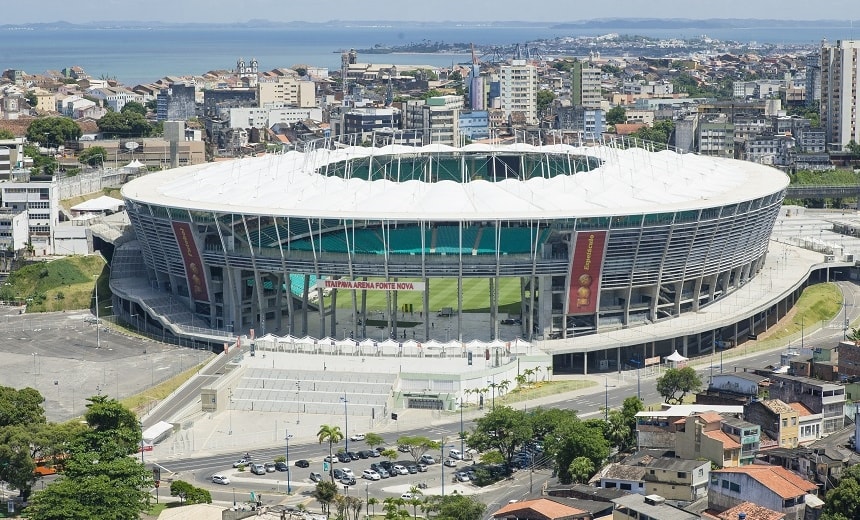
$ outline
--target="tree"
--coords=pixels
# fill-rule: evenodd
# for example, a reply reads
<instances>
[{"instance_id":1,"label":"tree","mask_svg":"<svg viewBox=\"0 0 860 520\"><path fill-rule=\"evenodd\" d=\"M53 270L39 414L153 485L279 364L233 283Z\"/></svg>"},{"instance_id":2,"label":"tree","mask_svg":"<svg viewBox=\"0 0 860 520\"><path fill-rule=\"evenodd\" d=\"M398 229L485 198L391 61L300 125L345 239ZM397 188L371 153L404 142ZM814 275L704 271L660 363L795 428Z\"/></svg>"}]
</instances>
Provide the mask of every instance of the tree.
<instances>
[{"instance_id":1,"label":"tree","mask_svg":"<svg viewBox=\"0 0 860 520\"><path fill-rule=\"evenodd\" d=\"M655 121L652 127L643 127L632 133L631 136L642 140L664 145L668 145L670 139L674 130L674 122L667 119L663 120Z\"/></svg>"},{"instance_id":2,"label":"tree","mask_svg":"<svg viewBox=\"0 0 860 520\"><path fill-rule=\"evenodd\" d=\"M0 480L7 482L13 488L19 490L19 495L26 500L29 496L35 481L35 472L36 466L30 452L30 436L26 426L20 425L0 427Z\"/></svg>"},{"instance_id":3,"label":"tree","mask_svg":"<svg viewBox=\"0 0 860 520\"><path fill-rule=\"evenodd\" d=\"M322 481L317 483L315 488L311 495L315 499L319 502L324 513L329 514L330 504L338 495L338 490L337 485L332 482Z\"/></svg>"},{"instance_id":4,"label":"tree","mask_svg":"<svg viewBox=\"0 0 860 520\"><path fill-rule=\"evenodd\" d=\"M142 104L134 101L130 101L125 103L121 110L121 113L133 112L145 117L147 113L146 107Z\"/></svg>"},{"instance_id":5,"label":"tree","mask_svg":"<svg viewBox=\"0 0 860 520\"><path fill-rule=\"evenodd\" d=\"M439 520L481 520L486 506L472 496L457 494L451 494L444 496L432 496L428 498L425 509L428 513L428 518L431 518L430 513L433 513L432 518Z\"/></svg>"},{"instance_id":6,"label":"tree","mask_svg":"<svg viewBox=\"0 0 860 520\"><path fill-rule=\"evenodd\" d=\"M860 518L860 467L855 465L844 470L838 485L826 493L825 504L823 510L822 519L838 520L842 518L849 519Z\"/></svg>"},{"instance_id":7,"label":"tree","mask_svg":"<svg viewBox=\"0 0 860 520\"><path fill-rule=\"evenodd\" d=\"M34 120L28 127L26 134L27 139L31 142L38 143L49 148L55 148L67 141L80 139L83 130L70 118L66 117L45 117Z\"/></svg>"},{"instance_id":8,"label":"tree","mask_svg":"<svg viewBox=\"0 0 860 520\"><path fill-rule=\"evenodd\" d=\"M34 495L28 510L29 519L38 520L65 520L72 518L105 519L136 518L146 509L149 496L148 490L152 484L152 475L137 458L128 456L137 451L141 438L141 431L134 414L117 401L103 396L90 397L86 419L86 428L69 442L69 457L66 461L63 475Z\"/></svg>"},{"instance_id":9,"label":"tree","mask_svg":"<svg viewBox=\"0 0 860 520\"><path fill-rule=\"evenodd\" d=\"M345 436L338 426L326 425L322 425L317 434L318 439L320 444L326 441L329 443L329 453L330 461L333 460L333 445L340 442ZM333 471L331 468L329 472L332 484L334 482L334 476ZM330 468L334 465L330 464Z\"/></svg>"},{"instance_id":10,"label":"tree","mask_svg":"<svg viewBox=\"0 0 860 520\"><path fill-rule=\"evenodd\" d=\"M846 144L846 149L851 155L855 157L860 156L860 145L853 138Z\"/></svg>"},{"instance_id":11,"label":"tree","mask_svg":"<svg viewBox=\"0 0 860 520\"><path fill-rule=\"evenodd\" d=\"M97 121L97 125L106 138L117 138L146 137L150 135L152 131L152 127L145 117L134 111L131 110L126 112L109 112Z\"/></svg>"},{"instance_id":12,"label":"tree","mask_svg":"<svg viewBox=\"0 0 860 520\"><path fill-rule=\"evenodd\" d=\"M502 455L507 463L511 462L515 453L524 443L533 439L534 435L532 424L525 412L505 406L499 406L477 420L473 432L468 438L468 445L480 451L492 449L498 450Z\"/></svg>"},{"instance_id":13,"label":"tree","mask_svg":"<svg viewBox=\"0 0 860 520\"><path fill-rule=\"evenodd\" d=\"M570 464L578 457L586 457L591 461L594 467L600 467L609 454L609 445L604 436L604 421L601 419L584 421L577 418L573 420L568 420L562 423L553 431L552 435L545 437L545 453L554 460L560 483L567 484L573 480L570 471Z\"/></svg>"},{"instance_id":14,"label":"tree","mask_svg":"<svg viewBox=\"0 0 860 520\"><path fill-rule=\"evenodd\" d=\"M539 119L545 114L549 107L551 103L555 100L556 96L553 91L544 89L539 89L536 95L536 106Z\"/></svg>"},{"instance_id":15,"label":"tree","mask_svg":"<svg viewBox=\"0 0 860 520\"><path fill-rule=\"evenodd\" d=\"M389 449L382 450L380 454L381 456L386 458L390 460L392 462L398 458L399 454L397 450L389 448Z\"/></svg>"},{"instance_id":16,"label":"tree","mask_svg":"<svg viewBox=\"0 0 860 520\"><path fill-rule=\"evenodd\" d=\"M409 450L409 452L416 464L420 458L430 450L435 450L440 449L440 443L423 436L401 436L397 441L398 445L406 446Z\"/></svg>"},{"instance_id":17,"label":"tree","mask_svg":"<svg viewBox=\"0 0 860 520\"><path fill-rule=\"evenodd\" d=\"M105 148L100 146L93 146L82 151L78 156L78 160L81 164L85 164L91 166L96 166L105 163L107 156L107 152Z\"/></svg>"},{"instance_id":18,"label":"tree","mask_svg":"<svg viewBox=\"0 0 860 520\"><path fill-rule=\"evenodd\" d=\"M178 496L182 502L189 505L203 503L212 503L211 495L209 491L201 488L196 487L186 481L176 480L170 484L170 496Z\"/></svg>"},{"instance_id":19,"label":"tree","mask_svg":"<svg viewBox=\"0 0 860 520\"><path fill-rule=\"evenodd\" d=\"M607 124L613 125L626 123L626 111L623 105L618 105L607 111L606 116L606 120Z\"/></svg>"},{"instance_id":20,"label":"tree","mask_svg":"<svg viewBox=\"0 0 860 520\"><path fill-rule=\"evenodd\" d=\"M657 378L657 391L664 398L664 402L668 404L681 404L687 394L698 391L702 385L701 379L692 367L685 367L680 369L672 368L667 369L663 376Z\"/></svg>"},{"instance_id":21,"label":"tree","mask_svg":"<svg viewBox=\"0 0 860 520\"><path fill-rule=\"evenodd\" d=\"M379 502L378 498L373 497L369 497L367 501L367 504L371 507L372 515L373 516L375 516L375 507Z\"/></svg>"},{"instance_id":22,"label":"tree","mask_svg":"<svg viewBox=\"0 0 860 520\"><path fill-rule=\"evenodd\" d=\"M367 433L365 437L365 443L372 449L378 446L382 446L385 442L382 436L378 434L374 433Z\"/></svg>"},{"instance_id":23,"label":"tree","mask_svg":"<svg viewBox=\"0 0 860 520\"><path fill-rule=\"evenodd\" d=\"M26 425L36 423L46 423L43 406L44 398L37 390L31 388L26 388L19 390L10 387L0 386L0 427L14 425Z\"/></svg>"},{"instance_id":24,"label":"tree","mask_svg":"<svg viewBox=\"0 0 860 520\"><path fill-rule=\"evenodd\" d=\"M4 139L4 140L8 139L12 139L15 137L13 133L7 129L0 129L0 139Z\"/></svg>"},{"instance_id":25,"label":"tree","mask_svg":"<svg viewBox=\"0 0 860 520\"><path fill-rule=\"evenodd\" d=\"M586 483L591 477L594 474L595 468L591 460L586 457L577 457L569 464L568 471L571 476L572 481L575 483Z\"/></svg>"},{"instance_id":26,"label":"tree","mask_svg":"<svg viewBox=\"0 0 860 520\"><path fill-rule=\"evenodd\" d=\"M58 164L53 155L42 155L40 152L38 147L33 145L24 145L24 155L33 158L33 169L34 173L43 173L49 175L53 174L56 171Z\"/></svg>"}]
</instances>

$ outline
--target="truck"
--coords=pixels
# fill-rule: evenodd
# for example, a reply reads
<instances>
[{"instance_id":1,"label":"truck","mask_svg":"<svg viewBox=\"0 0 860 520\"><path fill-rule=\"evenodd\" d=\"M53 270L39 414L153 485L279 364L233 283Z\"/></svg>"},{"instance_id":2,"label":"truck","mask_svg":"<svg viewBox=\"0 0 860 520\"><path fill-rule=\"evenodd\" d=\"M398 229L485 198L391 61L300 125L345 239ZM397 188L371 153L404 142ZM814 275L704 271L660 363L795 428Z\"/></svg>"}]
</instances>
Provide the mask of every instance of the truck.
<instances>
[{"instance_id":1,"label":"truck","mask_svg":"<svg viewBox=\"0 0 860 520\"><path fill-rule=\"evenodd\" d=\"M440 317L448 317L453 316L454 312L452 307L443 307L438 311L437 316Z\"/></svg>"}]
</instances>

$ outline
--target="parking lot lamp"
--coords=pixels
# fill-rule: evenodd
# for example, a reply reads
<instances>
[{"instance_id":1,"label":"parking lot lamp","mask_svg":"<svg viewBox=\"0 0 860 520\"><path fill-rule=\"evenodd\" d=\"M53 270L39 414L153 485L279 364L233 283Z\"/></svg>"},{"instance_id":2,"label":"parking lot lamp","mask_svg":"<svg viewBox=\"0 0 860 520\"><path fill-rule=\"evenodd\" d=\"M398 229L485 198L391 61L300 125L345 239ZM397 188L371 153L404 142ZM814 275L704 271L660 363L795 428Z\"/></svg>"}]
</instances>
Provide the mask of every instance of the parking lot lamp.
<instances>
[{"instance_id":1,"label":"parking lot lamp","mask_svg":"<svg viewBox=\"0 0 860 520\"><path fill-rule=\"evenodd\" d=\"M286 441L285 462L287 469L287 491L288 495L291 494L290 466L289 453L289 440L293 436L289 434L288 430L286 430L285 441Z\"/></svg>"}]
</instances>

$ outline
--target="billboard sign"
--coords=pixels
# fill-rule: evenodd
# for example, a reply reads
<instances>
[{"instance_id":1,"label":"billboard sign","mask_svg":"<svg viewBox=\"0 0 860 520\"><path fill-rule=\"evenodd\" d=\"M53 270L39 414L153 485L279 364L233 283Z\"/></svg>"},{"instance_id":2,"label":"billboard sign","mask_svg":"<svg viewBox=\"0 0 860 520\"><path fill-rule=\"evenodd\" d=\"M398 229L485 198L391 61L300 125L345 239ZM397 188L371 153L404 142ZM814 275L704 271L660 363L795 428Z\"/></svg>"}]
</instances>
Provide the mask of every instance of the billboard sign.
<instances>
[{"instance_id":1,"label":"billboard sign","mask_svg":"<svg viewBox=\"0 0 860 520\"><path fill-rule=\"evenodd\" d=\"M593 314L597 310L602 262L606 241L607 231L579 231L576 235L570 274L567 315Z\"/></svg>"},{"instance_id":2,"label":"billboard sign","mask_svg":"<svg viewBox=\"0 0 860 520\"><path fill-rule=\"evenodd\" d=\"M198 301L209 301L207 284L202 261L196 244L193 235L191 226L189 223L173 221L172 225L185 266L187 281L192 298Z\"/></svg>"},{"instance_id":3,"label":"billboard sign","mask_svg":"<svg viewBox=\"0 0 860 520\"><path fill-rule=\"evenodd\" d=\"M325 279L317 281L316 287L326 290L334 289L347 290L365 290L388 291L425 291L425 282L403 282L381 281L369 281L336 279Z\"/></svg>"}]
</instances>

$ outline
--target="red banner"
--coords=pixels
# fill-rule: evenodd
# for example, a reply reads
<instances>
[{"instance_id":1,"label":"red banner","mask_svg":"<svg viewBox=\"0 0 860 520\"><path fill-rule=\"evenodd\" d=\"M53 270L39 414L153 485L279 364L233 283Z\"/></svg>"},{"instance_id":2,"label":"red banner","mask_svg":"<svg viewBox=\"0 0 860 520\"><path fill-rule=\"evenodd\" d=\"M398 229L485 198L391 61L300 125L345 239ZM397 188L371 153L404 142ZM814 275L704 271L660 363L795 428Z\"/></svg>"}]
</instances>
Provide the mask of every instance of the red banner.
<instances>
[{"instance_id":1,"label":"red banner","mask_svg":"<svg viewBox=\"0 0 860 520\"><path fill-rule=\"evenodd\" d=\"M202 261L192 233L191 225L189 223L173 221L172 225L185 266L187 281L191 296L194 300L201 301L209 301L206 278Z\"/></svg>"},{"instance_id":2,"label":"red banner","mask_svg":"<svg viewBox=\"0 0 860 520\"><path fill-rule=\"evenodd\" d=\"M599 285L607 231L595 231L591 232L577 232L570 275L567 315L592 314L596 312L599 296Z\"/></svg>"}]
</instances>

